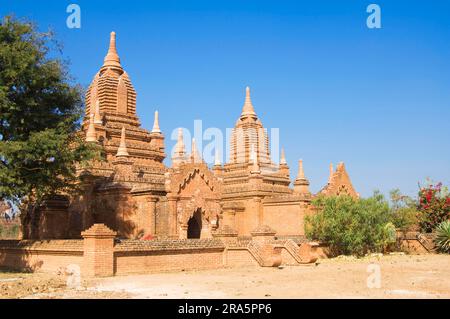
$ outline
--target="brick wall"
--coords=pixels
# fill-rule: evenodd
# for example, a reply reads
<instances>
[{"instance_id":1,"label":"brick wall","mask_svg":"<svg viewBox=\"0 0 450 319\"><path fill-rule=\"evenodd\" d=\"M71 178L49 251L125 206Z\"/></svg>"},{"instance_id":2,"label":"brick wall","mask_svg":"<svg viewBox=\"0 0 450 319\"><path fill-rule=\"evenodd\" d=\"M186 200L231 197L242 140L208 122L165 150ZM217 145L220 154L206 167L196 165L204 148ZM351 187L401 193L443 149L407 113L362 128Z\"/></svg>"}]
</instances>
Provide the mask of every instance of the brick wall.
<instances>
[{"instance_id":1,"label":"brick wall","mask_svg":"<svg viewBox=\"0 0 450 319\"><path fill-rule=\"evenodd\" d=\"M288 251L286 248L282 247L281 249L282 265L290 266L291 265L298 265L298 263L292 255Z\"/></svg>"},{"instance_id":2,"label":"brick wall","mask_svg":"<svg viewBox=\"0 0 450 319\"><path fill-rule=\"evenodd\" d=\"M220 268L224 266L223 260L225 247L221 241L212 239L207 239L203 240L169 240L147 241L125 240L116 243L114 252L115 266L115 275L121 275L143 273L148 273L181 270L188 270L203 269Z\"/></svg>"},{"instance_id":3,"label":"brick wall","mask_svg":"<svg viewBox=\"0 0 450 319\"><path fill-rule=\"evenodd\" d=\"M29 241L7 240L0 241L0 266L33 271L53 272L66 267L71 264L79 265L84 277L138 274L171 271L206 269L215 269L223 267L274 266L279 265L283 260L283 264L296 264L292 258L283 246L283 241L275 241L275 245L259 241L257 246L250 238L241 238L225 243L218 239L186 240L156 240L148 241L115 239L116 233L102 224L96 224L81 234L84 240L63 240Z\"/></svg>"},{"instance_id":4,"label":"brick wall","mask_svg":"<svg viewBox=\"0 0 450 319\"><path fill-rule=\"evenodd\" d=\"M0 266L19 270L49 272L54 272L71 264L77 264L83 269L83 240L59 240L37 241L24 241L10 240L8 241L0 241Z\"/></svg>"},{"instance_id":5,"label":"brick wall","mask_svg":"<svg viewBox=\"0 0 450 319\"><path fill-rule=\"evenodd\" d=\"M91 277L99 276L100 277L114 276L114 258L113 254L114 250L114 238L118 234L102 224L96 224L82 233L83 241L83 249L84 253L83 256L84 276Z\"/></svg>"},{"instance_id":6,"label":"brick wall","mask_svg":"<svg viewBox=\"0 0 450 319\"><path fill-rule=\"evenodd\" d=\"M290 203L282 203L275 205L264 205L264 224L268 225L276 231L277 236L299 236L304 235L304 220L306 213L306 209L301 207L298 203L294 204Z\"/></svg>"},{"instance_id":7,"label":"brick wall","mask_svg":"<svg viewBox=\"0 0 450 319\"><path fill-rule=\"evenodd\" d=\"M226 266L229 267L242 267L255 266L259 266L258 262L255 259L248 250L249 249L237 247L231 247L227 249L226 262Z\"/></svg>"},{"instance_id":8,"label":"brick wall","mask_svg":"<svg viewBox=\"0 0 450 319\"><path fill-rule=\"evenodd\" d=\"M158 237L167 237L169 234L168 230L169 228L169 205L166 198L165 197L161 197L160 202L159 200L156 204L156 233Z\"/></svg>"}]
</instances>

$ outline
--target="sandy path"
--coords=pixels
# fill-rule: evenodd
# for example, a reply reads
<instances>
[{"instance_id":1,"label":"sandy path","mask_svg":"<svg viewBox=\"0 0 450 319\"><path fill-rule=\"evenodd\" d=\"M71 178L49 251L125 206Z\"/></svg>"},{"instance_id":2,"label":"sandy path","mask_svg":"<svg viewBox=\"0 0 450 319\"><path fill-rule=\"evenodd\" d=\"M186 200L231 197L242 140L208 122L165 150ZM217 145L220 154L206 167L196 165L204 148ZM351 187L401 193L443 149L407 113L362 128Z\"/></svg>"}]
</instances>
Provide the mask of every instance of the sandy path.
<instances>
[{"instance_id":1,"label":"sandy path","mask_svg":"<svg viewBox=\"0 0 450 319\"><path fill-rule=\"evenodd\" d=\"M393 256L375 257L357 260L349 258L326 260L317 265L287 267L283 269L269 268L254 268L224 269L200 271L117 277L97 280L91 290L107 292L127 293L135 298L293 298L450 298L450 255L429 255L427 256ZM381 283L381 288L368 289L367 279L372 274L368 272L368 265L373 264L380 265Z\"/></svg>"}]
</instances>

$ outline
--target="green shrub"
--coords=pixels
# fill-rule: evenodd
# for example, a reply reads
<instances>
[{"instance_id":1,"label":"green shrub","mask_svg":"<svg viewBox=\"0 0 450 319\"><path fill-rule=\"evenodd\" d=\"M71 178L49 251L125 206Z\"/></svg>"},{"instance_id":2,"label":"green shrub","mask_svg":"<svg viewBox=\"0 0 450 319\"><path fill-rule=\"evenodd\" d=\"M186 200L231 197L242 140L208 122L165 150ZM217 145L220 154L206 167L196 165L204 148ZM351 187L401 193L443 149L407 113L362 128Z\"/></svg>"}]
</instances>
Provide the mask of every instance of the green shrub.
<instances>
[{"instance_id":1,"label":"green shrub","mask_svg":"<svg viewBox=\"0 0 450 319\"><path fill-rule=\"evenodd\" d=\"M313 201L313 205L318 209L317 213L311 216L306 217L305 224L305 228L307 237L314 240L318 240L329 245L332 255L353 255L362 256L368 253L379 252L385 251L388 246L392 245L395 241L395 226L390 222L389 206L387 202L381 194L375 193L372 197L365 199L354 199L348 196L326 197L319 197Z\"/></svg>"},{"instance_id":2,"label":"green shrub","mask_svg":"<svg viewBox=\"0 0 450 319\"><path fill-rule=\"evenodd\" d=\"M19 235L19 225L14 225L8 226L0 225L0 239L17 239Z\"/></svg>"},{"instance_id":3,"label":"green shrub","mask_svg":"<svg viewBox=\"0 0 450 319\"><path fill-rule=\"evenodd\" d=\"M412 199L408 196L404 195L397 189L390 192L391 206L391 210L390 208L391 215L390 217L392 222L396 228L402 231L407 231L412 229L418 227L419 223L419 219L418 217L420 213L417 209L417 201Z\"/></svg>"},{"instance_id":4,"label":"green shrub","mask_svg":"<svg viewBox=\"0 0 450 319\"><path fill-rule=\"evenodd\" d=\"M438 225L436 229L436 237L435 242L437 247L440 252L449 253L450 253L450 220L447 220Z\"/></svg>"}]
</instances>

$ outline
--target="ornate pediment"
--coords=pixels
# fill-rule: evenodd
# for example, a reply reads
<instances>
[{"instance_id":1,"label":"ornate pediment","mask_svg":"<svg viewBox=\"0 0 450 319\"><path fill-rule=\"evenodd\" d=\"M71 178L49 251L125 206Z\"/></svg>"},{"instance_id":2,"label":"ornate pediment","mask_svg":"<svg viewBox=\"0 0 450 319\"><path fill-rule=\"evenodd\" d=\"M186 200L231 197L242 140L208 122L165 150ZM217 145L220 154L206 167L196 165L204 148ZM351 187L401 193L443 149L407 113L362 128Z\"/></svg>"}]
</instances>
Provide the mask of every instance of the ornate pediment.
<instances>
[{"instance_id":1,"label":"ornate pediment","mask_svg":"<svg viewBox=\"0 0 450 319\"><path fill-rule=\"evenodd\" d=\"M170 188L173 194L182 197L190 197L196 189L201 190L205 198L220 198L221 194L221 185L215 176L204 163L197 164L190 163L181 165L180 170L170 173L169 180Z\"/></svg>"}]
</instances>

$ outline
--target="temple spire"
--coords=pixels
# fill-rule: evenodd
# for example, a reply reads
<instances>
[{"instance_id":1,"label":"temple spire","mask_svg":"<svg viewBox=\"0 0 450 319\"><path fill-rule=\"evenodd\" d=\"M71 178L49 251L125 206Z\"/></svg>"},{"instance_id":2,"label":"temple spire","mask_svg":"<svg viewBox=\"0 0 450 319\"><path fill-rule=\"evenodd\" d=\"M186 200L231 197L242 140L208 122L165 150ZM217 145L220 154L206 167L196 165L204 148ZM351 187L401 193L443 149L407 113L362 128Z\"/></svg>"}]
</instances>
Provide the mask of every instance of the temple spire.
<instances>
[{"instance_id":1,"label":"temple spire","mask_svg":"<svg viewBox=\"0 0 450 319\"><path fill-rule=\"evenodd\" d=\"M195 138L192 139L191 150L191 159L193 163L200 163L202 160L202 158L199 152L198 151L196 144Z\"/></svg>"},{"instance_id":2,"label":"temple spire","mask_svg":"<svg viewBox=\"0 0 450 319\"><path fill-rule=\"evenodd\" d=\"M126 144L126 133L124 125L122 128L121 134L121 138L119 147L117 152L116 157L128 157L129 155Z\"/></svg>"},{"instance_id":3,"label":"temple spire","mask_svg":"<svg viewBox=\"0 0 450 319\"><path fill-rule=\"evenodd\" d=\"M183 134L183 130L184 129L180 128L178 130L178 134L177 143L176 143L174 152L172 157L172 161L174 166L178 166L180 164L185 162L186 160L186 153Z\"/></svg>"},{"instance_id":4,"label":"temple spire","mask_svg":"<svg viewBox=\"0 0 450 319\"><path fill-rule=\"evenodd\" d=\"M285 157L285 152L284 148L282 148L281 153L280 161L279 166L279 173L283 174L287 177L291 176L290 175L290 172L289 167L287 163L286 156Z\"/></svg>"},{"instance_id":5,"label":"temple spire","mask_svg":"<svg viewBox=\"0 0 450 319\"><path fill-rule=\"evenodd\" d=\"M103 124L100 113L100 101L98 100L97 99L95 107L94 120L94 124L98 124L101 125Z\"/></svg>"},{"instance_id":6,"label":"temple spire","mask_svg":"<svg viewBox=\"0 0 450 319\"><path fill-rule=\"evenodd\" d=\"M329 178L328 183L331 183L332 178L334 173L333 170L334 172L333 167L333 163L330 163L329 170Z\"/></svg>"},{"instance_id":7,"label":"temple spire","mask_svg":"<svg viewBox=\"0 0 450 319\"><path fill-rule=\"evenodd\" d=\"M245 118L246 117L251 116L256 118L256 113L252 104L250 92L250 87L247 86L246 89L246 94L245 101L242 112L241 117L241 118Z\"/></svg>"},{"instance_id":8,"label":"temple spire","mask_svg":"<svg viewBox=\"0 0 450 319\"><path fill-rule=\"evenodd\" d=\"M179 128L178 132L178 136L176 148L176 153L181 154L184 156L186 152L185 147L183 133L183 129L181 128Z\"/></svg>"},{"instance_id":9,"label":"temple spire","mask_svg":"<svg viewBox=\"0 0 450 319\"><path fill-rule=\"evenodd\" d=\"M303 166L303 160L300 159L299 162L298 175L295 181L294 182L294 192L299 194L308 195L310 194L309 187L309 182L307 178L305 176Z\"/></svg>"},{"instance_id":10,"label":"temple spire","mask_svg":"<svg viewBox=\"0 0 450 319\"><path fill-rule=\"evenodd\" d=\"M86 133L86 142L97 142L97 138L95 129L94 120L94 114L90 114L89 123L88 129Z\"/></svg>"},{"instance_id":11,"label":"temple spire","mask_svg":"<svg viewBox=\"0 0 450 319\"><path fill-rule=\"evenodd\" d=\"M280 164L283 165L287 165L287 161L286 159L285 152L284 148L282 148L281 153Z\"/></svg>"},{"instance_id":12,"label":"temple spire","mask_svg":"<svg viewBox=\"0 0 450 319\"><path fill-rule=\"evenodd\" d=\"M157 111L155 111L154 119L154 123L152 131L152 133L161 133L161 131L159 125L159 112Z\"/></svg>"},{"instance_id":13,"label":"temple spire","mask_svg":"<svg viewBox=\"0 0 450 319\"><path fill-rule=\"evenodd\" d=\"M222 165L221 162L219 151L220 150L216 150L215 155L215 162L214 166L220 166Z\"/></svg>"},{"instance_id":14,"label":"temple spire","mask_svg":"<svg viewBox=\"0 0 450 319\"><path fill-rule=\"evenodd\" d=\"M110 37L110 42L108 52L104 59L104 62L103 67L110 67L122 69L122 67L120 63L120 59L117 52L116 45L116 34L115 32L111 32Z\"/></svg>"},{"instance_id":15,"label":"temple spire","mask_svg":"<svg viewBox=\"0 0 450 319\"><path fill-rule=\"evenodd\" d=\"M297 180L304 180L305 178L305 176L303 166L303 160L299 160L299 168Z\"/></svg>"}]
</instances>

